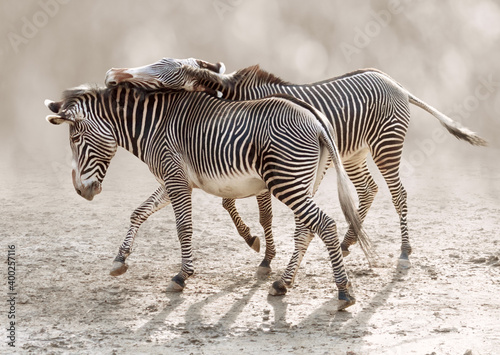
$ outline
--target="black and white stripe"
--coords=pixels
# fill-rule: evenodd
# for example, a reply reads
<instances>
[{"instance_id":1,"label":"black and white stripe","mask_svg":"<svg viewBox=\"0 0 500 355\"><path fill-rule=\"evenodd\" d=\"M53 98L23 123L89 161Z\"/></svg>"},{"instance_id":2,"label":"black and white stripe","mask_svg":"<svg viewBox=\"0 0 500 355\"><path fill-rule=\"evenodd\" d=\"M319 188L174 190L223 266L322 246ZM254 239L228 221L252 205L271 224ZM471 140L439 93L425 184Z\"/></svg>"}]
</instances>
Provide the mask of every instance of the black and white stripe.
<instances>
[{"instance_id":1,"label":"black and white stripe","mask_svg":"<svg viewBox=\"0 0 500 355\"><path fill-rule=\"evenodd\" d=\"M346 217L362 240L368 256L370 246L348 191L347 181L332 134L334 130L320 111L292 97L278 96L252 101L227 101L202 93L162 91L146 92L141 89L119 86L115 88L69 92L58 106L57 116L52 115L47 118L52 123L69 122L72 132L77 131L85 138L74 143L74 159L79 161L79 171L96 171L104 177L106 170L101 171L101 162L109 163L118 145L128 150L145 162L162 186L134 212L131 218L131 227L115 260L112 275L122 274L127 268L125 260L130 253L134 237L141 223L152 213L171 202L174 211L182 256L181 270L172 280L170 291L182 290L185 280L194 273L192 246L192 213L191 190L197 187L218 196L232 199L258 195L269 203L271 193L294 212L296 222L295 251L287 269L271 289L271 294L284 294L293 280L312 233L317 233L326 245L339 291L340 307L344 308L354 303L349 287L334 221L318 208L312 199L312 195L331 160L338 173L340 203ZM101 191L91 190L88 197ZM82 161L80 154L87 157Z\"/></svg>"}]
</instances>

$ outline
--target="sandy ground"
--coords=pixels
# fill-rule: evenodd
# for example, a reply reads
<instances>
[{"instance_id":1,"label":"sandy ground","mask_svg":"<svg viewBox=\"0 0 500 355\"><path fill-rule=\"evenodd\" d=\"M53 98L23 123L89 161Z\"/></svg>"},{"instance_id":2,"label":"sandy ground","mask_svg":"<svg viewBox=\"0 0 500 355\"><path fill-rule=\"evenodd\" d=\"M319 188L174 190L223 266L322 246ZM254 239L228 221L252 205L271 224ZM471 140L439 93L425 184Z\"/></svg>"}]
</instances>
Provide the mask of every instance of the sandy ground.
<instances>
[{"instance_id":1,"label":"sandy ground","mask_svg":"<svg viewBox=\"0 0 500 355\"><path fill-rule=\"evenodd\" d=\"M196 273L181 294L167 294L165 288L180 266L180 253L171 206L152 216L143 226L129 261L129 272L115 279L108 274L113 259L128 227L129 214L156 188L156 183L142 164L124 152L112 164L101 195L90 203L76 195L71 184L69 167L56 163L41 172L25 169L14 175L3 173L0 188L2 271L2 299L7 293L7 245L16 245L16 352L33 354L259 354L263 353L326 354L494 354L500 346L500 168L476 161L453 163L443 166L433 161L404 178L409 197L409 228L414 250L411 270L402 271L395 268L400 242L398 220L387 189L376 173L380 189L365 224L380 257L381 267L370 268L357 246L346 260L346 266L356 291L357 303L344 312L336 312L336 291L325 248L318 237L313 240L301 266L294 288L284 297L268 297L269 286L285 267L292 252L293 219L291 212L274 200L274 230L278 253L270 280L258 281L254 274L262 256L247 247L237 234L219 200L196 190L194 194L194 244ZM337 220L340 233L345 232L346 226L339 210L333 172L328 173L317 196L318 203ZM238 200L238 207L255 234L261 236L254 199ZM14 353L6 344L7 305L2 301L0 354Z\"/></svg>"}]
</instances>

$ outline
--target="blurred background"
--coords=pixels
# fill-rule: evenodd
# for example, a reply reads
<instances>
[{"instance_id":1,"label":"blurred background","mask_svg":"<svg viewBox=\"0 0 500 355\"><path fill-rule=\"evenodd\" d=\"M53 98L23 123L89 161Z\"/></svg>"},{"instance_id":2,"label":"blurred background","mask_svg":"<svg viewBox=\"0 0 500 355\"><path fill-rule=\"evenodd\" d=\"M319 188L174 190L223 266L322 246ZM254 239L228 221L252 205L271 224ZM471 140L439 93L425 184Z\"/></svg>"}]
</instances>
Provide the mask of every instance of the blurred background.
<instances>
[{"instance_id":1,"label":"blurred background","mask_svg":"<svg viewBox=\"0 0 500 355\"><path fill-rule=\"evenodd\" d=\"M295 341L327 335L334 341L361 334L364 349L367 337L380 341L385 352L390 338L395 353L404 353L400 345L406 343L413 351L429 333L430 344L450 344L442 339L460 339L456 346L489 344L498 339L498 322L483 317L494 314L495 303L488 296L488 290L498 289L498 271L487 261L500 255L500 162L500 1L486 0L127 0L0 0L0 243L17 245L20 320L19 345L30 353L75 349L92 344L92 352L114 352L139 346L163 346L175 338L180 349L201 348L214 342L229 350L244 334L270 334L276 345L284 328L268 328L254 309L271 309L271 315L288 310L287 321L301 318ZM489 147L473 147L450 136L432 115L414 106L401 166L402 180L408 192L409 228L417 267L412 277L390 276L392 268L354 275L374 279L360 298L359 310L335 319L321 287L314 291L319 299L300 305L311 309L296 312L297 304L291 300L272 303L254 293L257 285L244 285L259 257L242 243L217 197L193 191L194 249L200 277L190 283L189 296L170 302L161 292L181 260L172 209L153 215L141 228L128 274L112 280L107 271L128 229L131 212L155 190L158 185L145 164L121 148L111 163L101 193L91 203L76 195L71 180L71 156L67 125L53 126L44 119L50 113L43 100L58 100L65 89L89 82L103 85L106 71L112 67L134 67L152 63L163 57L194 58L226 63L227 73L256 64L289 82L310 83L371 66L387 73L416 96L489 140ZM399 220L384 181L371 165L380 190L364 225L384 260L396 261L400 240ZM278 255L273 267L279 273L291 255L292 212L277 202L273 211ZM325 212L337 219L340 236L348 229L335 196L335 171L331 168L318 193L317 202ZM328 265L327 252L308 251L300 277L317 278ZM243 218L260 237L255 198L236 202ZM398 304L418 315L418 322L397 321ZM418 305L413 298L411 282L419 284L417 295L439 295ZM402 324L433 325L425 331L407 333ZM360 270L361 251L355 247L349 262ZM317 237L308 250L325 247ZM464 304L476 305L478 317L469 310ZM206 342L198 341L198 334L211 335ZM220 279L240 278L225 286ZM249 298L258 303L244 309ZM472 285L459 285L466 277ZM324 324L329 326L313 335Z\"/></svg>"},{"instance_id":2,"label":"blurred background","mask_svg":"<svg viewBox=\"0 0 500 355\"><path fill-rule=\"evenodd\" d=\"M163 57L185 58L194 57L214 62L224 61L228 72L256 64L288 81L306 83L321 80L361 68L372 67L386 72L417 96L489 140L490 148L472 147L449 136L432 115L412 106L412 120L405 146L402 174L408 177L428 169L445 170L459 164L464 171L473 163L490 184L498 185L498 178L493 179L491 167L498 163L500 128L500 4L489 0L439 1L421 0L289 1L219 0L163 1L155 0L135 1L1 0L0 5L0 93L1 107L0 130L0 193L14 198L14 186L29 176L71 189L70 156L67 127L50 125L44 119L49 112L43 104L45 98L58 100L64 89L86 83L103 84L105 72L112 67L131 67L149 64ZM142 169L147 176L147 168L126 152L120 152L116 158L115 173L118 178L120 166L127 170Z\"/></svg>"}]
</instances>

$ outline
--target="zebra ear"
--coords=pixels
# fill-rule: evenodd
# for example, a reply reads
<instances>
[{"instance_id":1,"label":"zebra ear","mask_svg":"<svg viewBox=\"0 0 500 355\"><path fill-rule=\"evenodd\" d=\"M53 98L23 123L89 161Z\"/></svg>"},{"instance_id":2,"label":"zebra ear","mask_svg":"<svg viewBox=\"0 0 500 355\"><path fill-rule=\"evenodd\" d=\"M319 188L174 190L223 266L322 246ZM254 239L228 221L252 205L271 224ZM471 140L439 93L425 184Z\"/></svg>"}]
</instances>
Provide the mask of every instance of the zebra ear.
<instances>
[{"instance_id":1,"label":"zebra ear","mask_svg":"<svg viewBox=\"0 0 500 355\"><path fill-rule=\"evenodd\" d=\"M59 125L65 122L66 122L71 124L75 122L72 120L59 115L48 115L47 117L46 115L46 120L50 123L55 125Z\"/></svg>"},{"instance_id":2,"label":"zebra ear","mask_svg":"<svg viewBox=\"0 0 500 355\"><path fill-rule=\"evenodd\" d=\"M62 105L62 103L60 102L55 102L51 100L47 99L44 102L44 103L48 109L49 108L53 113L57 113L59 112Z\"/></svg>"},{"instance_id":3,"label":"zebra ear","mask_svg":"<svg viewBox=\"0 0 500 355\"><path fill-rule=\"evenodd\" d=\"M226 69L224 63L222 62L220 62L218 63L219 67L219 74L224 74Z\"/></svg>"},{"instance_id":4,"label":"zebra ear","mask_svg":"<svg viewBox=\"0 0 500 355\"><path fill-rule=\"evenodd\" d=\"M219 74L223 74L225 71L225 67L224 63L220 62L219 62L215 64L204 61L203 60L195 59L201 69L206 69Z\"/></svg>"},{"instance_id":5,"label":"zebra ear","mask_svg":"<svg viewBox=\"0 0 500 355\"><path fill-rule=\"evenodd\" d=\"M72 124L75 121L71 119L66 117L65 117L64 113L62 114L59 113L60 110L62 105L62 102L55 102L51 100L47 99L43 103L56 115L50 115L46 116L46 120L50 123L55 125L59 125L65 122Z\"/></svg>"}]
</instances>

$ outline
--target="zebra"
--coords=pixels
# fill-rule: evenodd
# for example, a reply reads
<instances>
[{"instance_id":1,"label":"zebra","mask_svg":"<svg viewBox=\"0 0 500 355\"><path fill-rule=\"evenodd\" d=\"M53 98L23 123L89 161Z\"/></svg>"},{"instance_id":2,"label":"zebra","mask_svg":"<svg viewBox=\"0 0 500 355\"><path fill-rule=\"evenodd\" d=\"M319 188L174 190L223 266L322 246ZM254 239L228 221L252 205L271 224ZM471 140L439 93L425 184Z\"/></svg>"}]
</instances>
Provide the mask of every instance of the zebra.
<instances>
[{"instance_id":1,"label":"zebra","mask_svg":"<svg viewBox=\"0 0 500 355\"><path fill-rule=\"evenodd\" d=\"M369 152L385 180L391 193L393 204L399 216L401 233L401 253L398 260L398 267L411 268L409 257L412 251L409 239L407 221L407 194L399 175L399 168L405 136L408 128L410 117L409 104L413 104L432 114L452 135L473 145L483 146L487 144L485 140L421 100L412 94L388 75L376 69L363 69L312 84L298 85L287 82L274 75L263 70L257 65L242 69L227 75L218 74L211 71L184 65L176 77L182 77L186 83L197 83L187 89L211 92L230 100L246 100L257 99L278 93L291 95L315 107L325 114L335 130L335 136L345 169L357 192L359 203L358 212L363 222L379 188L368 170L367 157ZM130 78L123 77L133 69L122 69L117 81L121 83L128 82L152 90L171 87L171 83L165 79L172 68L155 62L141 70L135 70ZM274 247L271 233L269 228L272 218L270 207L270 195L263 195L258 200L262 225L265 231L266 245L270 250L265 256L263 263L268 266L274 254ZM241 219L236 209L234 199L223 199L223 205L230 214L239 232L247 242L251 240L249 229ZM343 256L350 254L349 247L357 242L356 233L350 226L341 244ZM108 71L106 79L107 85L111 85L110 79L117 76L114 71Z\"/></svg>"},{"instance_id":2,"label":"zebra","mask_svg":"<svg viewBox=\"0 0 500 355\"><path fill-rule=\"evenodd\" d=\"M192 234L192 214L191 191L195 187L220 197L233 199L259 195L267 190L293 211L296 226L294 236L294 252L283 274L270 288L270 295L283 295L292 284L301 260L315 232L326 245L338 290L339 310L354 304L355 300L345 268L334 221L315 204L312 197L328 166L333 162L338 175L338 191L341 207L346 218L353 226L368 256L372 251L370 241L362 229L356 206L349 192L348 180L333 138L333 129L324 115L313 107L295 98L279 95L253 101L235 101L221 100L207 93L164 90L148 92L140 88L119 85L111 88L93 88L85 86L66 91L59 102L46 100L45 104L54 113L45 118L53 124L69 123L70 144L73 154L73 184L78 194L90 201L102 190L102 183L111 160L119 147L125 148L147 164L161 185L142 206L151 212L171 202L175 215L177 232L181 247L182 263L180 272L172 278L167 291L183 291L186 281L194 272L191 240ZM133 240L127 234L114 261L111 274L118 275L126 271L125 261L131 251Z\"/></svg>"}]
</instances>

